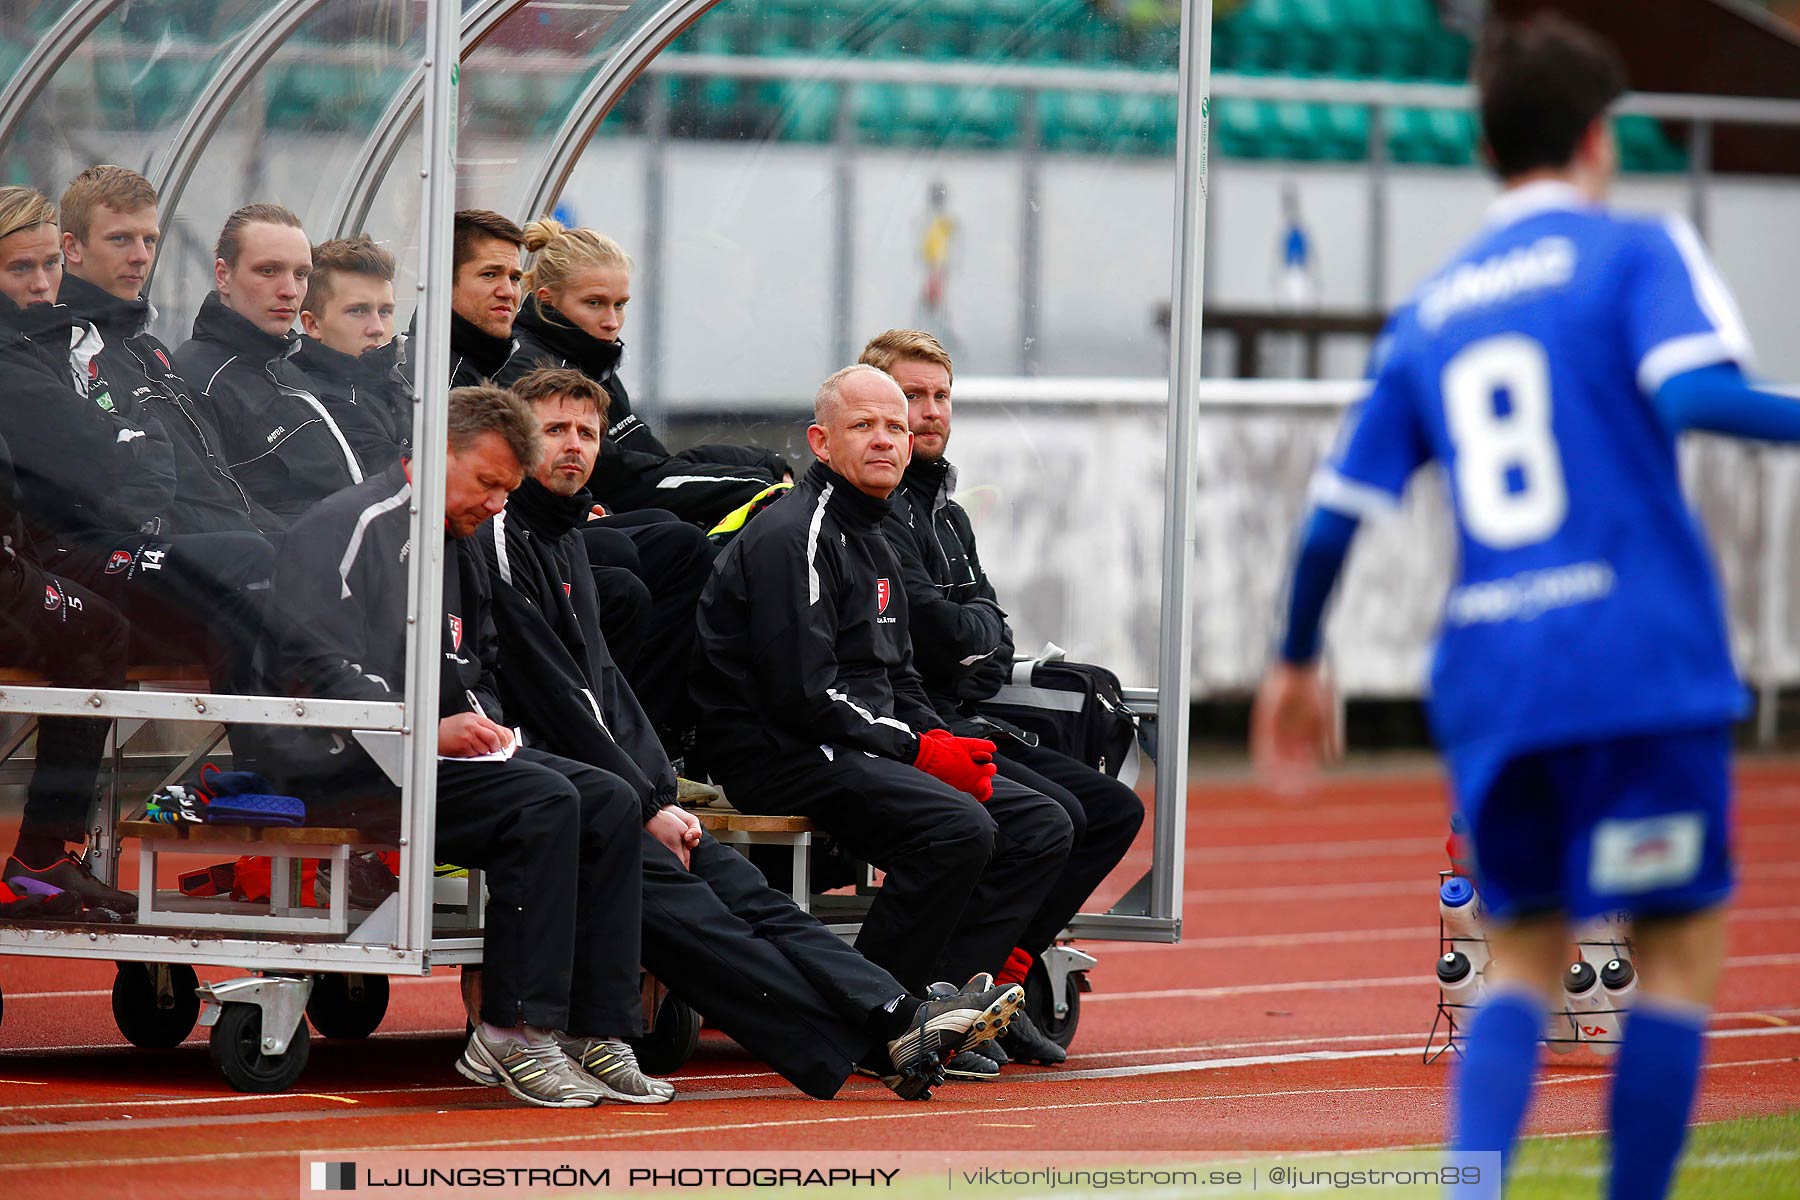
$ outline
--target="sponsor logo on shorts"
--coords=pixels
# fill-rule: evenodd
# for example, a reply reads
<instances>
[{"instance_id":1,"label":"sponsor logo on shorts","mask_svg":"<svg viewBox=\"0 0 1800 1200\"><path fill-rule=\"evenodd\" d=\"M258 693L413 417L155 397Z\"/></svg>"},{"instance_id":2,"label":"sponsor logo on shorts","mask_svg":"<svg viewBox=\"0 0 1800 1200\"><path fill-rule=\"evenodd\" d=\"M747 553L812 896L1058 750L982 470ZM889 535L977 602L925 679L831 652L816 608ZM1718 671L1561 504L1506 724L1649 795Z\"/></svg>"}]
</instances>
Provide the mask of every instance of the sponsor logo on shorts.
<instances>
[{"instance_id":1,"label":"sponsor logo on shorts","mask_svg":"<svg viewBox=\"0 0 1800 1200\"><path fill-rule=\"evenodd\" d=\"M1661 889L1686 886L1696 879L1703 864L1706 829L1705 818L1699 812L1683 812L1640 818L1602 820L1595 825L1590 862L1590 886L1596 894L1628 896Z\"/></svg>"},{"instance_id":2,"label":"sponsor logo on shorts","mask_svg":"<svg viewBox=\"0 0 1800 1200\"><path fill-rule=\"evenodd\" d=\"M133 556L129 550L116 550L110 555L106 568L106 574L116 574L129 569L133 562Z\"/></svg>"}]
</instances>

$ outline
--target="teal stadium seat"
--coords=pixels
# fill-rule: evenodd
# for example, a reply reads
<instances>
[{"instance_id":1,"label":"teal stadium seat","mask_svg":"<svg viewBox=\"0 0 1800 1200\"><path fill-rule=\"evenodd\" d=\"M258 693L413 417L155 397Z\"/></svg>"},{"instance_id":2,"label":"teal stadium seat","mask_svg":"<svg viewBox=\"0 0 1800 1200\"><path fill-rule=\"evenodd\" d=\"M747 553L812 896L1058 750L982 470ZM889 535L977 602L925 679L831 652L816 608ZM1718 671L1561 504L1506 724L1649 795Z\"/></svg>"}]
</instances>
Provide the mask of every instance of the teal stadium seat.
<instances>
[{"instance_id":1,"label":"teal stadium seat","mask_svg":"<svg viewBox=\"0 0 1800 1200\"><path fill-rule=\"evenodd\" d=\"M1651 116L1631 114L1618 117L1615 123L1615 133L1620 149L1622 170L1633 172L1678 172L1687 170L1688 158L1685 150L1666 136L1661 121Z\"/></svg>"}]
</instances>

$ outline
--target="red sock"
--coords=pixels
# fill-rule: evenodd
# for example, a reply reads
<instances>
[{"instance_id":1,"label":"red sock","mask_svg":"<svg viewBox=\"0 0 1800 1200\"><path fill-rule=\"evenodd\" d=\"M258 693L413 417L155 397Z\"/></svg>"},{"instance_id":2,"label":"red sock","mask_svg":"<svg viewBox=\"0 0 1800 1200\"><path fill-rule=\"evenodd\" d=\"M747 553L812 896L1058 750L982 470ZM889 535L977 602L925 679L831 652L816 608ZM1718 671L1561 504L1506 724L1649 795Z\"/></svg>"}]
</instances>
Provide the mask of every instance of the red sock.
<instances>
[{"instance_id":1,"label":"red sock","mask_svg":"<svg viewBox=\"0 0 1800 1200\"><path fill-rule=\"evenodd\" d=\"M996 976L996 985L1023 984L1033 964L1034 956L1021 948L1015 947L1010 953L1006 962Z\"/></svg>"}]
</instances>

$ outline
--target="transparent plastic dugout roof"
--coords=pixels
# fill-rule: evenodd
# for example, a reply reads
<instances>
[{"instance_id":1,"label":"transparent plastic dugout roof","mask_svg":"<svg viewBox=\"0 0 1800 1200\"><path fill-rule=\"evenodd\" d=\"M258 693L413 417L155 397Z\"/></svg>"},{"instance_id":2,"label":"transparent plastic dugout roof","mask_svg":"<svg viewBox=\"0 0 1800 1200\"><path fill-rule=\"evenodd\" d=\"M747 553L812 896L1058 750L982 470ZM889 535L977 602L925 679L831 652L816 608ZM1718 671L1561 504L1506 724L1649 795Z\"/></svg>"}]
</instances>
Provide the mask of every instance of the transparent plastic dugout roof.
<instances>
[{"instance_id":1,"label":"transparent plastic dugout roof","mask_svg":"<svg viewBox=\"0 0 1800 1200\"><path fill-rule=\"evenodd\" d=\"M33 185L56 199L77 170L107 161L141 170L159 189L163 244L147 288L157 337L178 350L214 285L214 243L225 216L247 202L280 202L299 216L310 241L367 232L396 255L400 329L427 303L446 311L418 325L420 486L441 485L442 389L430 384L447 359L449 240L424 214L482 206L524 223L547 213L615 235L637 261L624 371L645 416L666 426L669 441L749 440L784 449L801 465L812 389L881 329L910 326L938 331L958 361L957 461L991 573L1014 614L1021 656L1055 636L1077 657L1127 665L1125 684L1186 699L1186 561L1192 545L1192 415L1183 404L1133 403L1098 413L1038 385L1051 375L1169 376L1178 397L1197 370L1208 2L1133 5L1129 18L1077 0L826 0L461 0L69 0L0 6L0 183ZM375 728L407 745L392 757L431 772L405 713L293 712L291 699L236 689L196 651L171 679L113 693L132 723L210 721L230 731L274 719L321 729ZM434 649L442 602L423 565L412 578L406 712L436 705L416 665ZM0 681L0 743L14 740L21 719L81 711L80 687ZM1088 281L1123 269L1121 254L1140 256L1159 280L1117 312L1083 303ZM1178 841L1186 756L1176 749L1159 767L1158 847ZM1180 911L1179 846L1144 915L1164 931ZM1185 746L1185 701L1161 714L1164 745ZM1103 481L1124 476L1155 482L1136 501L1121 501ZM415 530L437 529L442 495L418 499ZM425 901L429 870L402 879L415 905ZM1158 181L1156 203L1120 181ZM1187 13L1188 71L1174 73ZM1182 98L1198 127L1177 121ZM1092 529L1093 547L1067 534Z\"/></svg>"}]
</instances>

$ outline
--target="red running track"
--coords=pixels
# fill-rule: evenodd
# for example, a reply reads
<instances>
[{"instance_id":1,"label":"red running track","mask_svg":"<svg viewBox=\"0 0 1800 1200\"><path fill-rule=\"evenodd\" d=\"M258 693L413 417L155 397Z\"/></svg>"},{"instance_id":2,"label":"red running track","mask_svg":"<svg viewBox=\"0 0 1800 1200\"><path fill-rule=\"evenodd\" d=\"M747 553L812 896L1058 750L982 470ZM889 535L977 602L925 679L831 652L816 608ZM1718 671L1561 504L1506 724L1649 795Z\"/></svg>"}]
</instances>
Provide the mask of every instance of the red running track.
<instances>
[{"instance_id":1,"label":"red running track","mask_svg":"<svg viewBox=\"0 0 1800 1200\"><path fill-rule=\"evenodd\" d=\"M212 1200L286 1192L299 1151L339 1153L417 1147L547 1151L784 1149L1083 1150L1106 1162L1180 1151L1312 1150L1429 1144L1441 1135L1447 1066L1419 1061L1436 994L1428 973L1436 951L1434 879L1443 859L1444 784L1420 766L1340 775L1306 806L1271 801L1241 781L1203 782L1193 789L1188 822L1183 944L1086 944L1100 958L1070 1065L1056 1069L1011 1067L999 1083L950 1085L927 1104L904 1104L872 1081L854 1079L835 1102L810 1101L712 1033L679 1077L679 1100L666 1107L552 1111L526 1109L453 1073L462 1023L454 973L397 982L384 1030L366 1044L318 1041L297 1090L277 1097L234 1094L217 1077L199 1037L171 1052L127 1048L109 1017L110 964L0 957L6 1016L0 1031L0 1197L205 1196ZM1700 1121L1800 1109L1800 762L1752 763L1741 770L1738 841L1743 875L1731 928L1731 963L1713 1025ZM1605 1070L1585 1052L1554 1061L1531 1122L1535 1132L1589 1131L1601 1125ZM1114 897L1149 863L1147 834L1100 897Z\"/></svg>"}]
</instances>

